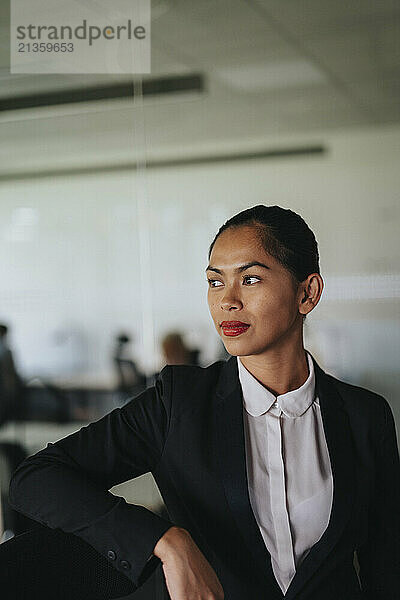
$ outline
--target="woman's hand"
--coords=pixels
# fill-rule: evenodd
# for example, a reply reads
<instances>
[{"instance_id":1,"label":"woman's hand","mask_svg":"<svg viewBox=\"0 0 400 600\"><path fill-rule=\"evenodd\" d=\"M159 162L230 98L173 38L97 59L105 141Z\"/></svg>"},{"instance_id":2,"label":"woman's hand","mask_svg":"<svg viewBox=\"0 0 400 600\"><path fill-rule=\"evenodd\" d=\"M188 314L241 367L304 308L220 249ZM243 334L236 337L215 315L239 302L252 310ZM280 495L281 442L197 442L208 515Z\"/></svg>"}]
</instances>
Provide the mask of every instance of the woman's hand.
<instances>
[{"instance_id":1,"label":"woman's hand","mask_svg":"<svg viewBox=\"0 0 400 600\"><path fill-rule=\"evenodd\" d=\"M224 600L224 592L216 574L189 534L185 529L173 526L160 538L154 549L154 554L161 560L168 591L172 600Z\"/></svg>"}]
</instances>

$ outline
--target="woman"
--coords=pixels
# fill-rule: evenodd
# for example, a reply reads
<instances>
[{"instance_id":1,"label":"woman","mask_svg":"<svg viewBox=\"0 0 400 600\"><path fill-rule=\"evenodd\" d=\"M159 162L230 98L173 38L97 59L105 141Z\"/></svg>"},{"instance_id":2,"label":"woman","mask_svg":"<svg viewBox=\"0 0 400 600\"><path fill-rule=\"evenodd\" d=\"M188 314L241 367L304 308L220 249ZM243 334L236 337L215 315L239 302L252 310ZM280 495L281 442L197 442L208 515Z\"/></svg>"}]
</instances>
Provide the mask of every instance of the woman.
<instances>
[{"instance_id":1,"label":"woman","mask_svg":"<svg viewBox=\"0 0 400 600\"><path fill-rule=\"evenodd\" d=\"M399 592L399 461L392 413L385 399L367 390L346 384L324 373L303 346L303 320L318 304L323 289L316 239L299 214L278 207L257 206L237 214L220 228L211 246L207 271L209 308L216 328L232 358L205 368L186 366L165 366L154 386L103 418L30 457L15 473L10 490L12 506L43 524L69 532L85 540L138 587L160 560L171 600L213 599L250 600L289 598L317 600L396 600ZM151 470L166 503L170 520L163 519L140 506L131 505L108 492L111 487ZM360 565L359 579L353 564L355 551Z\"/></svg>"}]
</instances>

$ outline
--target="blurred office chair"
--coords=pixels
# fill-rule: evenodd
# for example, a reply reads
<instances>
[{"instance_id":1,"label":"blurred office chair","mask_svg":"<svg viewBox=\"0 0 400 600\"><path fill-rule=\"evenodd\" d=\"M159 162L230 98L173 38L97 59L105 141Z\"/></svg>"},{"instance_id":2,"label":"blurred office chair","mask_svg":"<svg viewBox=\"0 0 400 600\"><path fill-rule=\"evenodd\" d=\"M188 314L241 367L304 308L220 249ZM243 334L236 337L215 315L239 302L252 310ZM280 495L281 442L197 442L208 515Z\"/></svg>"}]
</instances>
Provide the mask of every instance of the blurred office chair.
<instances>
[{"instance_id":1,"label":"blurred office chair","mask_svg":"<svg viewBox=\"0 0 400 600\"><path fill-rule=\"evenodd\" d=\"M16 368L12 352L8 344L8 326L2 323L0 325L0 426L10 420L14 420L20 413L23 408L24 392L24 383Z\"/></svg>"},{"instance_id":2,"label":"blurred office chair","mask_svg":"<svg viewBox=\"0 0 400 600\"><path fill-rule=\"evenodd\" d=\"M120 598L132 593L135 588L134 584L124 575L112 567L108 561L93 548L79 537L37 524L35 528L0 544L0 596L6 600L108 600Z\"/></svg>"},{"instance_id":3,"label":"blurred office chair","mask_svg":"<svg viewBox=\"0 0 400 600\"><path fill-rule=\"evenodd\" d=\"M112 358L117 377L118 390L124 399L125 398L138 394L146 387L146 378L145 374L141 372L136 363L131 357L128 349L131 342L131 338L126 332L121 332L115 339L116 344Z\"/></svg>"}]
</instances>

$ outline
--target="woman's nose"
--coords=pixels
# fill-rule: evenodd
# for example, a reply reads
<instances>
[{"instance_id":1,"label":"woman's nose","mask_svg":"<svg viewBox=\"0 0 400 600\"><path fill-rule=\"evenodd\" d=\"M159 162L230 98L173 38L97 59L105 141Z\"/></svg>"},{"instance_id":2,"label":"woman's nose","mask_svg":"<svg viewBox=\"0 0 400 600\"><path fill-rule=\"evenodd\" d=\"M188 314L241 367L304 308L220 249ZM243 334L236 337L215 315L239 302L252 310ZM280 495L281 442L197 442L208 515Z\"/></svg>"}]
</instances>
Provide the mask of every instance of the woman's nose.
<instances>
[{"instance_id":1,"label":"woman's nose","mask_svg":"<svg viewBox=\"0 0 400 600\"><path fill-rule=\"evenodd\" d=\"M235 294L234 290L227 290L221 301L221 308L226 311L233 310L240 310L243 306L242 302L237 294Z\"/></svg>"}]
</instances>

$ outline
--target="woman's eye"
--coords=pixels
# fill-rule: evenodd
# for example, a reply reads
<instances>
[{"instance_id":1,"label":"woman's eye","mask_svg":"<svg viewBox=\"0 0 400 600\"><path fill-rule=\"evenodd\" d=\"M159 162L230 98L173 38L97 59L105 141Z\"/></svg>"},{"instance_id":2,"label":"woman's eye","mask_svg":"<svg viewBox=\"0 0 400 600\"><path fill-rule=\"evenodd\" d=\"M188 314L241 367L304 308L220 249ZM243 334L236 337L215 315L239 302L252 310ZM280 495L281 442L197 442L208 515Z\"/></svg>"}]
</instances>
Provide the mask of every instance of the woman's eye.
<instances>
[{"instance_id":1,"label":"woman's eye","mask_svg":"<svg viewBox=\"0 0 400 600\"><path fill-rule=\"evenodd\" d=\"M251 285L260 281L260 278L256 276L253 276L247 275L243 277L243 282L247 285Z\"/></svg>"},{"instance_id":2,"label":"woman's eye","mask_svg":"<svg viewBox=\"0 0 400 600\"><path fill-rule=\"evenodd\" d=\"M214 279L208 279L209 286L215 288L215 287L219 287L224 284L218 280Z\"/></svg>"}]
</instances>

